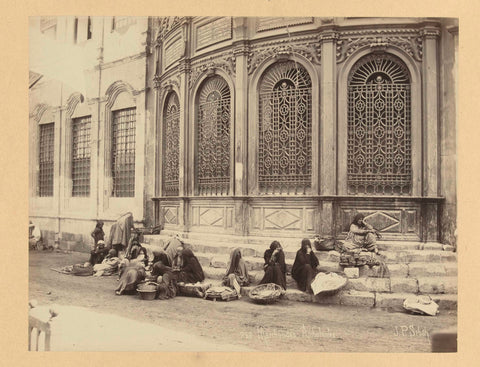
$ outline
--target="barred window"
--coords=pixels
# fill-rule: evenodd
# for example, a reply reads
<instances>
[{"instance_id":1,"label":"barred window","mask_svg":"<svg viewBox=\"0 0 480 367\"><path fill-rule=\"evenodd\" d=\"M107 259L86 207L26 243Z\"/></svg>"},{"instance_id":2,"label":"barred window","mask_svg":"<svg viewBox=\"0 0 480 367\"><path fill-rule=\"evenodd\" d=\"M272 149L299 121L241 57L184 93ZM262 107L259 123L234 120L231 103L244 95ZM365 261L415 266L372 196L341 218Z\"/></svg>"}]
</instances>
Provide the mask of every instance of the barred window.
<instances>
[{"instance_id":1,"label":"barred window","mask_svg":"<svg viewBox=\"0 0 480 367\"><path fill-rule=\"evenodd\" d=\"M90 142L91 120L91 116L77 118L72 121L72 196L79 197L86 197L90 196L90 172L91 168L90 163Z\"/></svg>"},{"instance_id":2,"label":"barred window","mask_svg":"<svg viewBox=\"0 0 480 367\"><path fill-rule=\"evenodd\" d=\"M116 30L127 27L131 25L136 23L136 17L128 16L114 16L112 19L112 30Z\"/></svg>"},{"instance_id":3,"label":"barred window","mask_svg":"<svg viewBox=\"0 0 480 367\"><path fill-rule=\"evenodd\" d=\"M135 189L135 142L136 108L128 108L120 110L113 111L112 136L112 167L113 189L112 195L116 197L134 197Z\"/></svg>"},{"instance_id":4,"label":"barred window","mask_svg":"<svg viewBox=\"0 0 480 367\"><path fill-rule=\"evenodd\" d=\"M38 184L39 194L40 197L49 197L53 196L54 168L54 123L49 123L40 125L39 166L39 180Z\"/></svg>"},{"instance_id":5,"label":"barred window","mask_svg":"<svg viewBox=\"0 0 480 367\"><path fill-rule=\"evenodd\" d=\"M293 61L278 62L267 70L260 81L259 96L259 135L258 158L258 180L260 192L266 193L305 194L311 186L312 160L312 89L311 78L304 67Z\"/></svg>"},{"instance_id":6,"label":"barred window","mask_svg":"<svg viewBox=\"0 0 480 367\"><path fill-rule=\"evenodd\" d=\"M348 149L347 158L348 190L350 194L358 194L395 195L410 194L412 177L411 156L411 114L410 79L408 70L402 61L392 55L384 54L376 54L364 57L357 62L350 72L348 86L349 90L348 113Z\"/></svg>"},{"instance_id":7,"label":"barred window","mask_svg":"<svg viewBox=\"0 0 480 367\"><path fill-rule=\"evenodd\" d=\"M179 126L180 112L178 96L175 92L171 92L168 97L165 104L164 114L163 135L163 190L165 195L174 196L178 195L179 191Z\"/></svg>"},{"instance_id":8,"label":"barred window","mask_svg":"<svg viewBox=\"0 0 480 367\"><path fill-rule=\"evenodd\" d=\"M197 190L200 195L228 195L230 182L230 90L228 85L222 77L218 76L214 76L207 79L202 85L198 95L197 136L196 175Z\"/></svg>"}]
</instances>

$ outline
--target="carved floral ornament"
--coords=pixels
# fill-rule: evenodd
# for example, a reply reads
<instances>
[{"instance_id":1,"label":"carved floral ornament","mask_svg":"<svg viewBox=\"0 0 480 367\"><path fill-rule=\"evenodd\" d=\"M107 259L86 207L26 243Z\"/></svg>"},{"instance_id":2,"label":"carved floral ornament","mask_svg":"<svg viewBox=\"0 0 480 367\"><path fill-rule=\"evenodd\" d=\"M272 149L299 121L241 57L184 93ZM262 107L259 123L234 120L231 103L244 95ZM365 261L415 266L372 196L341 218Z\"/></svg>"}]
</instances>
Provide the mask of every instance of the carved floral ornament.
<instances>
[{"instance_id":1,"label":"carved floral ornament","mask_svg":"<svg viewBox=\"0 0 480 367\"><path fill-rule=\"evenodd\" d=\"M289 57L296 54L304 57L313 63L320 64L321 56L321 49L320 38L316 36L312 37L302 38L283 39L279 41L264 43L253 46L248 55L248 73L250 74L265 60L269 58L276 58Z\"/></svg>"},{"instance_id":2,"label":"carved floral ornament","mask_svg":"<svg viewBox=\"0 0 480 367\"><path fill-rule=\"evenodd\" d=\"M160 101L163 101L164 96L171 91L173 91L175 86L179 91L180 87L180 82L174 79L168 79L162 83L158 82L158 87L155 88L160 88L161 92L160 97Z\"/></svg>"},{"instance_id":3,"label":"carved floral ornament","mask_svg":"<svg viewBox=\"0 0 480 367\"><path fill-rule=\"evenodd\" d=\"M41 119L44 113L48 110L49 106L46 104L43 103L36 105L32 112L31 111L30 117L32 118L38 123Z\"/></svg>"},{"instance_id":4,"label":"carved floral ornament","mask_svg":"<svg viewBox=\"0 0 480 367\"><path fill-rule=\"evenodd\" d=\"M158 40L163 40L168 33L175 28L180 25L183 21L187 19L187 17L184 17L174 16L172 17L162 17L158 19L159 25Z\"/></svg>"},{"instance_id":5,"label":"carved floral ornament","mask_svg":"<svg viewBox=\"0 0 480 367\"><path fill-rule=\"evenodd\" d=\"M372 49L382 50L390 46L395 46L403 50L415 60L420 62L423 58L423 39L429 37L438 37L439 33L437 28L431 29L382 29L374 30L339 32L336 47L336 51L337 63L343 62L357 50L368 45Z\"/></svg>"},{"instance_id":6,"label":"carved floral ornament","mask_svg":"<svg viewBox=\"0 0 480 367\"><path fill-rule=\"evenodd\" d=\"M219 55L202 60L197 63L192 63L192 67L189 79L189 88L192 88L196 83L202 74L206 72L209 74L215 74L216 70L220 69L227 73L230 77L234 78L235 74L236 63L236 59L233 53L226 53Z\"/></svg>"}]
</instances>

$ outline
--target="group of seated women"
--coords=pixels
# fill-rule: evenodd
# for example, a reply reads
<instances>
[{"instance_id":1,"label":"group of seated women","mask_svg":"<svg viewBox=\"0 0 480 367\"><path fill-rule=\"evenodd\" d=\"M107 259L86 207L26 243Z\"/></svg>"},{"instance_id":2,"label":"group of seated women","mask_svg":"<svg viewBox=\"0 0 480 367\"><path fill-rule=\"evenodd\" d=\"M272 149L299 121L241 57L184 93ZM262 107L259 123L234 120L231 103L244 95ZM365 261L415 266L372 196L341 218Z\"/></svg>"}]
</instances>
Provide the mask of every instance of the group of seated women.
<instances>
[{"instance_id":1,"label":"group of seated women","mask_svg":"<svg viewBox=\"0 0 480 367\"><path fill-rule=\"evenodd\" d=\"M183 284L204 282L205 277L201 264L190 248L186 248L177 236L170 239L164 248L149 253L138 241L130 244L124 259L119 259L114 250L110 250L107 255L100 264L93 266L97 274L112 274L118 267L119 279L119 285L115 291L118 296L128 291L134 291L139 283L146 279L155 281L162 292L164 298L175 297L178 292L178 287ZM296 253L295 259L291 271L292 277L301 291L313 293L311 284L319 270L319 261L312 249L311 241L305 238L301 242L301 247ZM286 281L287 267L285 261L285 256L281 244L274 240L264 254L264 275L259 284L275 283L285 289L287 288ZM359 250L378 252L375 243L375 235L379 234L370 226L364 222L364 215L358 214L353 221L345 245L346 251ZM240 287L250 285L251 279L240 249L236 248L232 251L222 284L235 290L240 299ZM202 297L202 292L198 289L197 296Z\"/></svg>"},{"instance_id":2,"label":"group of seated women","mask_svg":"<svg viewBox=\"0 0 480 367\"><path fill-rule=\"evenodd\" d=\"M292 268L292 277L296 282L299 290L308 292L312 292L310 285L316 274L319 262L316 256L313 252L311 243L309 239L303 239L301 243L301 247L297 252ZM286 290L286 275L287 271L283 249L278 241L272 241L270 248L265 251L264 258L265 263L264 268L265 273L259 284L274 283Z\"/></svg>"}]
</instances>

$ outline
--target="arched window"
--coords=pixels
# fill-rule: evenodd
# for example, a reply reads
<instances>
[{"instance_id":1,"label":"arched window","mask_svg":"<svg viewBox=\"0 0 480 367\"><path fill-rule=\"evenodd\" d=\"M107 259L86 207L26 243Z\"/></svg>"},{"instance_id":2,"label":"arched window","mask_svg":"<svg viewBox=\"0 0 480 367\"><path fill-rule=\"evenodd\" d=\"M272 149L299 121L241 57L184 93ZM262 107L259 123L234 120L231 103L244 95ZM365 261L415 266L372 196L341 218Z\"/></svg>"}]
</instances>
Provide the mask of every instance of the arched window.
<instances>
[{"instance_id":1,"label":"arched window","mask_svg":"<svg viewBox=\"0 0 480 367\"><path fill-rule=\"evenodd\" d=\"M54 137L55 129L54 122L39 124L39 163L38 186L38 196L43 197L52 197L54 192Z\"/></svg>"},{"instance_id":2,"label":"arched window","mask_svg":"<svg viewBox=\"0 0 480 367\"><path fill-rule=\"evenodd\" d=\"M258 158L258 180L260 191L264 193L299 193L304 194L311 185L312 161L312 89L311 78L304 67L293 61L277 62L266 70L260 81L259 94L259 135Z\"/></svg>"},{"instance_id":3,"label":"arched window","mask_svg":"<svg viewBox=\"0 0 480 367\"><path fill-rule=\"evenodd\" d=\"M231 100L230 95L230 90L227 83L222 77L216 75L207 79L202 85L198 93L197 136L196 173L196 185L197 193L201 195L228 195L230 184L230 118L231 114L230 107Z\"/></svg>"},{"instance_id":4,"label":"arched window","mask_svg":"<svg viewBox=\"0 0 480 367\"><path fill-rule=\"evenodd\" d=\"M411 193L411 136L410 79L408 71L402 61L392 55L384 54L373 54L360 59L353 67L350 73L348 83L349 92L348 115L348 193L356 194L398 195Z\"/></svg>"},{"instance_id":5,"label":"arched window","mask_svg":"<svg viewBox=\"0 0 480 367\"><path fill-rule=\"evenodd\" d=\"M177 95L175 92L171 92L166 99L163 116L163 171L163 187L164 195L169 196L177 196L179 192L179 121L180 115L179 100Z\"/></svg>"}]
</instances>

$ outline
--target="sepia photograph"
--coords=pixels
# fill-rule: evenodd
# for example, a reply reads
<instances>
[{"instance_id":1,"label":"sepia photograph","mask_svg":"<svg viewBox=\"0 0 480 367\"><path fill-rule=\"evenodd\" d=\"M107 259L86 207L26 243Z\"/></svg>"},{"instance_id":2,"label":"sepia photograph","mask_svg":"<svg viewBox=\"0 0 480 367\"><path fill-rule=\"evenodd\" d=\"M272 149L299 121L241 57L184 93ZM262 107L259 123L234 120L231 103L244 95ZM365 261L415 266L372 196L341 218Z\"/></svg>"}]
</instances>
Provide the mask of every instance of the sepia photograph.
<instances>
[{"instance_id":1,"label":"sepia photograph","mask_svg":"<svg viewBox=\"0 0 480 367\"><path fill-rule=\"evenodd\" d=\"M28 351L218 352L457 353L458 262L457 251L457 160L459 19L455 17L375 17L131 16L45 16L28 17L28 306L28 336Z\"/></svg>"}]
</instances>

